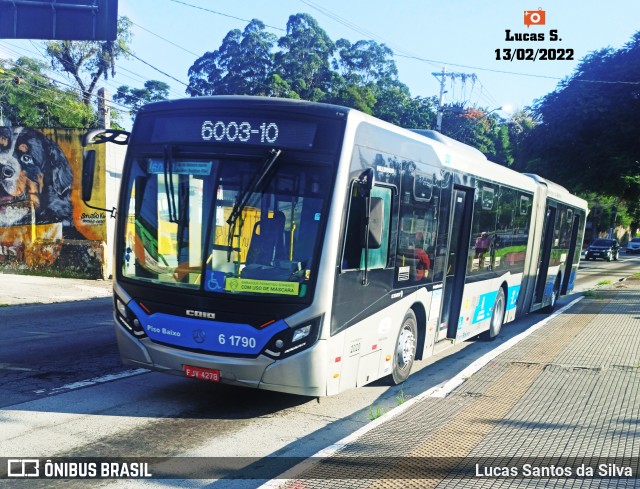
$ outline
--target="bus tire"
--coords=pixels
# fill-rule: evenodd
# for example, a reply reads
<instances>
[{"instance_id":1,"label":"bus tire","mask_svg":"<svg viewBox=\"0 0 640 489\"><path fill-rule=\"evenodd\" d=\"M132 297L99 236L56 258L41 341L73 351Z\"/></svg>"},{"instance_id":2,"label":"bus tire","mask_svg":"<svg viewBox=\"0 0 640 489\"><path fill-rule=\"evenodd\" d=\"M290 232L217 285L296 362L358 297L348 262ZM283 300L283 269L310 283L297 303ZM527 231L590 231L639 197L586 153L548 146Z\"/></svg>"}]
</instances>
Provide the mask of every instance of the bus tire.
<instances>
[{"instance_id":1,"label":"bus tire","mask_svg":"<svg viewBox=\"0 0 640 489\"><path fill-rule=\"evenodd\" d=\"M556 280L552 291L551 298L551 303L545 307L541 309L541 312L549 314L554 311L559 297L560 285L560 277L558 276Z\"/></svg>"},{"instance_id":2,"label":"bus tire","mask_svg":"<svg viewBox=\"0 0 640 489\"><path fill-rule=\"evenodd\" d=\"M493 341L500 333L504 320L506 309L506 298L504 290L501 286L499 289L494 303L492 315L490 321L490 329L481 333L480 338L483 340Z\"/></svg>"},{"instance_id":3,"label":"bus tire","mask_svg":"<svg viewBox=\"0 0 640 489\"><path fill-rule=\"evenodd\" d=\"M395 345L392 364L392 372L391 377L394 384L398 384L402 383L409 377L416 353L417 341L417 321L414 312L410 309L406 313L401 325Z\"/></svg>"}]
</instances>

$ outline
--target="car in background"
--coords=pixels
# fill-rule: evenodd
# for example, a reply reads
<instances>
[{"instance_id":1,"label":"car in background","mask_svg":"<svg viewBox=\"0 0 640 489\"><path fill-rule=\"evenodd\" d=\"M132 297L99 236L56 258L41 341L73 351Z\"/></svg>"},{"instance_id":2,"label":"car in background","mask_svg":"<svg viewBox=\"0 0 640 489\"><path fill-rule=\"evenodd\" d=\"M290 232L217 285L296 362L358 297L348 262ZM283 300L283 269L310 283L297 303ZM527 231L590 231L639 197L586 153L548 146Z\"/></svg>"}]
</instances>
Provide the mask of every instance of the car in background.
<instances>
[{"instance_id":1,"label":"car in background","mask_svg":"<svg viewBox=\"0 0 640 489\"><path fill-rule=\"evenodd\" d=\"M618 259L620 247L617 240L614 239L598 238L591 243L588 248L585 257L586 260L594 260L601 258L607 261L616 260Z\"/></svg>"},{"instance_id":2,"label":"car in background","mask_svg":"<svg viewBox=\"0 0 640 489\"><path fill-rule=\"evenodd\" d=\"M640 237L635 237L637 238L632 238L628 243L626 248L626 252L627 254L636 253L640 253Z\"/></svg>"}]
</instances>

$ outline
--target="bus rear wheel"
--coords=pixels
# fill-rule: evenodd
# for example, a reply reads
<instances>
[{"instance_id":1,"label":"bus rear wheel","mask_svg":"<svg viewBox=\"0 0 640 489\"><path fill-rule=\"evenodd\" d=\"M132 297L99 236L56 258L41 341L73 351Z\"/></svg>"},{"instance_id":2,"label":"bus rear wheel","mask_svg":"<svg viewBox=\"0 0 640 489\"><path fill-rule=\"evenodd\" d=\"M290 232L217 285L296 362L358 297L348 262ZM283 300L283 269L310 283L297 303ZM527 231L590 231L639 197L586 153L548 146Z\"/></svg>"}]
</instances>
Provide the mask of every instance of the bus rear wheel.
<instances>
[{"instance_id":1,"label":"bus rear wheel","mask_svg":"<svg viewBox=\"0 0 640 489\"><path fill-rule=\"evenodd\" d=\"M557 302L560 292L560 277L558 277L555 282L554 285L551 296L551 301L549 305L541 309L542 312L548 314L553 312L556 306Z\"/></svg>"},{"instance_id":2,"label":"bus rear wheel","mask_svg":"<svg viewBox=\"0 0 640 489\"><path fill-rule=\"evenodd\" d=\"M392 379L394 384L398 384L402 383L409 377L415 357L417 345L417 321L413 310L408 310L404 318L397 338L393 359Z\"/></svg>"},{"instance_id":3,"label":"bus rear wheel","mask_svg":"<svg viewBox=\"0 0 640 489\"><path fill-rule=\"evenodd\" d=\"M479 337L483 340L493 341L499 334L503 325L506 308L506 298L504 290L501 286L499 289L494 303L493 310L490 322L490 327L488 331L483 332Z\"/></svg>"}]
</instances>

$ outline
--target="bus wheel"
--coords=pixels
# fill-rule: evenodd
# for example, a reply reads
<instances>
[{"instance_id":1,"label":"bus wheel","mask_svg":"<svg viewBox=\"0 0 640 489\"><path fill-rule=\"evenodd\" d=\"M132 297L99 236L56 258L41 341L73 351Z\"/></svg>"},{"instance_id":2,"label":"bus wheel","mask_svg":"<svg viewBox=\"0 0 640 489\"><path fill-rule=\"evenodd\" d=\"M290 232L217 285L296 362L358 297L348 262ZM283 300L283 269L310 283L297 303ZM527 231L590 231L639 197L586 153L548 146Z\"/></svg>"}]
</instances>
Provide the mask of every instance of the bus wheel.
<instances>
[{"instance_id":1,"label":"bus wheel","mask_svg":"<svg viewBox=\"0 0 640 489\"><path fill-rule=\"evenodd\" d=\"M408 310L404 318L397 339L393 360L392 379L394 384L399 384L405 381L409 377L416 353L417 343L417 321L413 310Z\"/></svg>"},{"instance_id":2,"label":"bus wheel","mask_svg":"<svg viewBox=\"0 0 640 489\"><path fill-rule=\"evenodd\" d=\"M544 313L552 313L556 306L559 295L560 283L560 278L558 277L554 285L551 296L551 301L549 305L540 310Z\"/></svg>"},{"instance_id":3,"label":"bus wheel","mask_svg":"<svg viewBox=\"0 0 640 489\"><path fill-rule=\"evenodd\" d=\"M490 322L490 327L488 331L483 332L479 337L483 340L494 340L499 334L503 325L506 308L506 301L504 289L500 286L493 307L493 311Z\"/></svg>"}]
</instances>

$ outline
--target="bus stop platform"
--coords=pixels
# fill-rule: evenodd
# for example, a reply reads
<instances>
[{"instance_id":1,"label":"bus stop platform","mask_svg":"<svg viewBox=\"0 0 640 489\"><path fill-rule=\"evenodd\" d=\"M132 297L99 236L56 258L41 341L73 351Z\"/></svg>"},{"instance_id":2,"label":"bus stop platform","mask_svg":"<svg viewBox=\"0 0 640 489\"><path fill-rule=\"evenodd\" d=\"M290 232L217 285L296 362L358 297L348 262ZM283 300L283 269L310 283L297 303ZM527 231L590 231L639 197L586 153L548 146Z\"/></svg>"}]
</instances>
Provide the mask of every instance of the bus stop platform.
<instances>
[{"instance_id":1,"label":"bus stop platform","mask_svg":"<svg viewBox=\"0 0 640 489\"><path fill-rule=\"evenodd\" d=\"M445 396L434 389L412 399L372 422L363 430L298 465L265 485L298 489L326 488L571 487L640 487L639 463L640 451L640 279L631 279L588 293L584 298L487 363Z\"/></svg>"}]
</instances>

